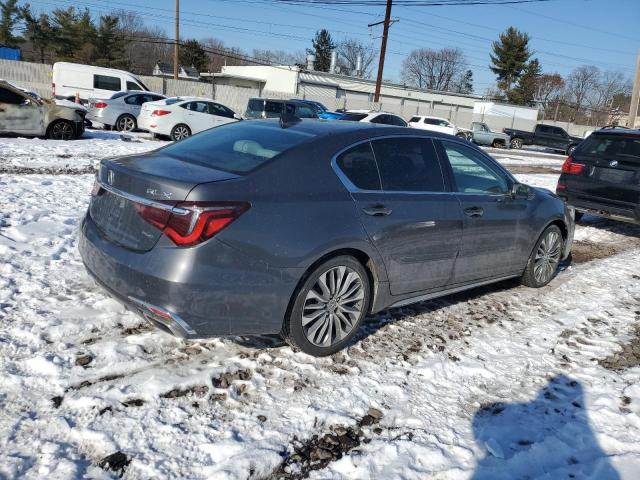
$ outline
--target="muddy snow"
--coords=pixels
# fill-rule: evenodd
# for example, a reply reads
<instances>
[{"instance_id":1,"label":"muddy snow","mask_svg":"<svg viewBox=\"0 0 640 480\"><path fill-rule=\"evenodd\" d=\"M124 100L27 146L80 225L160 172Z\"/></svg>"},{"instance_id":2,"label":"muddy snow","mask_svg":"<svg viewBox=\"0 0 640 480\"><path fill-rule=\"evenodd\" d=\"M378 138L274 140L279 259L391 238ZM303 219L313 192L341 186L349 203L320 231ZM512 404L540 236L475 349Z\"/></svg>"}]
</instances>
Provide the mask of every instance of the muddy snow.
<instances>
[{"instance_id":1,"label":"muddy snow","mask_svg":"<svg viewBox=\"0 0 640 480\"><path fill-rule=\"evenodd\" d=\"M385 311L368 319L351 348L321 360L294 351L275 336L242 337L187 342L157 331L104 294L85 273L77 251L77 231L88 202L95 167L101 158L151 150L165 144L140 133L123 137L111 132L90 131L85 139L71 143L16 138L0 139L0 318L0 478L53 479L61 478L368 479L394 478L415 479L637 479L640 465L640 228L587 216L577 225L574 258L545 289L531 290L511 281L407 307ZM502 160L512 152L503 150L496 157L510 168L532 168L516 174L520 181L553 190L558 175L534 167L557 168L563 159L518 150L518 159Z\"/></svg>"}]
</instances>

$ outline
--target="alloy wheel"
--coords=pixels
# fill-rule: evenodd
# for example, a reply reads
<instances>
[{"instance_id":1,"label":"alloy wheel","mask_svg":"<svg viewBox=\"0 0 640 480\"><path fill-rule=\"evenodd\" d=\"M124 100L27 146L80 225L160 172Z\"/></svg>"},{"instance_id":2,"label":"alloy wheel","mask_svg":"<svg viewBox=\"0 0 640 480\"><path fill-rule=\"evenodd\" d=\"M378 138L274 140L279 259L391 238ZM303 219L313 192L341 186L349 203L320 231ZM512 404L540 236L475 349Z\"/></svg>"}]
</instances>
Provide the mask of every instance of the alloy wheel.
<instances>
[{"instance_id":1,"label":"alloy wheel","mask_svg":"<svg viewBox=\"0 0 640 480\"><path fill-rule=\"evenodd\" d=\"M173 136L174 140L178 141L183 139L189 137L190 135L189 129L185 126L176 126L174 130Z\"/></svg>"},{"instance_id":2,"label":"alloy wheel","mask_svg":"<svg viewBox=\"0 0 640 480\"><path fill-rule=\"evenodd\" d=\"M129 132L135 129L135 123L133 118L126 116L121 118L118 121L117 129L120 131L124 131Z\"/></svg>"},{"instance_id":3,"label":"alloy wheel","mask_svg":"<svg viewBox=\"0 0 640 480\"><path fill-rule=\"evenodd\" d=\"M308 341L314 345L324 347L328 347L339 342L349 334L357 324L363 311L365 294L363 281L358 272L346 266L336 266L321 274L307 294L304 303L302 314L302 325L304 334Z\"/></svg>"},{"instance_id":4,"label":"alloy wheel","mask_svg":"<svg viewBox=\"0 0 640 480\"><path fill-rule=\"evenodd\" d=\"M69 140L73 139L74 135L74 130L73 126L69 123L64 121L60 121L52 126L51 133L51 138L58 140Z\"/></svg>"},{"instance_id":5,"label":"alloy wheel","mask_svg":"<svg viewBox=\"0 0 640 480\"><path fill-rule=\"evenodd\" d=\"M551 230L547 233L540 243L537 249L534 261L534 276L537 282L544 284L548 282L554 274L560 259L562 243L560 234L556 231Z\"/></svg>"},{"instance_id":6,"label":"alloy wheel","mask_svg":"<svg viewBox=\"0 0 640 480\"><path fill-rule=\"evenodd\" d=\"M522 141L519 139L513 139L511 142L511 147L515 149L520 149L522 146Z\"/></svg>"}]
</instances>

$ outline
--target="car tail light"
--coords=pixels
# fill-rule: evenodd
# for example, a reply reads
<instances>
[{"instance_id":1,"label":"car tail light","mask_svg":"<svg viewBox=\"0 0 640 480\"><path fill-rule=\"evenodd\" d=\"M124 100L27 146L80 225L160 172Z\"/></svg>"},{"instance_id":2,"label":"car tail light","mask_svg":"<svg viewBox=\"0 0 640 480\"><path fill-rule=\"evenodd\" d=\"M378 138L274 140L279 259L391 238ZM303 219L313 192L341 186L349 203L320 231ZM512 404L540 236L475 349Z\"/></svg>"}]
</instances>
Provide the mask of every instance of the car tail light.
<instances>
[{"instance_id":1,"label":"car tail light","mask_svg":"<svg viewBox=\"0 0 640 480\"><path fill-rule=\"evenodd\" d=\"M94 105L94 107L100 109L105 108L109 105L107 103L103 102L96 102Z\"/></svg>"},{"instance_id":2,"label":"car tail light","mask_svg":"<svg viewBox=\"0 0 640 480\"><path fill-rule=\"evenodd\" d=\"M579 174L583 172L585 168L585 164L575 163L573 157L569 156L565 161L562 166L562 173L571 174Z\"/></svg>"},{"instance_id":3,"label":"car tail light","mask_svg":"<svg viewBox=\"0 0 640 480\"><path fill-rule=\"evenodd\" d=\"M183 202L175 206L172 211L148 205L135 204L136 211L144 220L163 231L176 245L186 247L196 245L210 239L238 218L251 206L244 202Z\"/></svg>"},{"instance_id":4,"label":"car tail light","mask_svg":"<svg viewBox=\"0 0 640 480\"><path fill-rule=\"evenodd\" d=\"M159 116L163 116L171 113L171 111L156 109L157 110L153 110L151 114L152 117Z\"/></svg>"},{"instance_id":5,"label":"car tail light","mask_svg":"<svg viewBox=\"0 0 640 480\"><path fill-rule=\"evenodd\" d=\"M556 187L556 191L563 191L567 189L566 185L560 182L558 182Z\"/></svg>"}]
</instances>

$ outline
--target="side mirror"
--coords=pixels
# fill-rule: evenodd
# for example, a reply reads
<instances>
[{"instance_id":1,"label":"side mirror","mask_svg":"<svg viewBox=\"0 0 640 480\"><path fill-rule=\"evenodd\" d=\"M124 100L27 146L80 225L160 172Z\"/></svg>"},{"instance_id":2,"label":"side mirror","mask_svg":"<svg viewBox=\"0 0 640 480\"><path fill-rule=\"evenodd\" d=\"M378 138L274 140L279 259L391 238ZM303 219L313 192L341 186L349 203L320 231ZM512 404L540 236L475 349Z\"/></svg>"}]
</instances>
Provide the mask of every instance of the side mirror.
<instances>
[{"instance_id":1,"label":"side mirror","mask_svg":"<svg viewBox=\"0 0 640 480\"><path fill-rule=\"evenodd\" d=\"M531 190L529 186L521 183L515 183L511 189L511 197L514 199L525 199L529 197Z\"/></svg>"},{"instance_id":2,"label":"side mirror","mask_svg":"<svg viewBox=\"0 0 640 480\"><path fill-rule=\"evenodd\" d=\"M237 120L243 120L243 117L240 115L236 113L234 113L233 118Z\"/></svg>"},{"instance_id":3,"label":"side mirror","mask_svg":"<svg viewBox=\"0 0 640 480\"><path fill-rule=\"evenodd\" d=\"M34 103L32 99L28 98L25 98L23 102L22 101L22 105L26 106L30 106Z\"/></svg>"}]
</instances>

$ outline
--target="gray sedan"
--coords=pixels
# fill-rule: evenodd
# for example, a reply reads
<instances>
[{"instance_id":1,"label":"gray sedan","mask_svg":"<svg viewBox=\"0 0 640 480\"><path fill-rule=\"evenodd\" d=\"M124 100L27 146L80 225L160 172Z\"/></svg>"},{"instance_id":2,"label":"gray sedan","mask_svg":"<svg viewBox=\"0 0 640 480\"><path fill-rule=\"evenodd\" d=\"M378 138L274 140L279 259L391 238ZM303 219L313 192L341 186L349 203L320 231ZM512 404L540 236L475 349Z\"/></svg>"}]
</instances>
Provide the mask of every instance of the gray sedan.
<instances>
[{"instance_id":1,"label":"gray sedan","mask_svg":"<svg viewBox=\"0 0 640 480\"><path fill-rule=\"evenodd\" d=\"M87 119L93 122L97 122L120 131L133 131L138 127L137 119L143 103L165 99L164 95L150 92L130 91L128 92L118 92L108 99L100 99L90 98L88 102L88 110Z\"/></svg>"},{"instance_id":2,"label":"gray sedan","mask_svg":"<svg viewBox=\"0 0 640 480\"><path fill-rule=\"evenodd\" d=\"M162 330L187 338L227 335L279 333L293 345L312 355L329 355L349 345L366 315L514 277L531 287L542 287L554 279L560 261L569 254L575 227L571 211L553 192L521 184L497 162L469 142L442 133L366 123L271 119L237 122L214 128L149 153L102 161L89 207L82 224L79 250L88 271L107 291Z\"/></svg>"}]
</instances>

